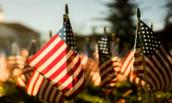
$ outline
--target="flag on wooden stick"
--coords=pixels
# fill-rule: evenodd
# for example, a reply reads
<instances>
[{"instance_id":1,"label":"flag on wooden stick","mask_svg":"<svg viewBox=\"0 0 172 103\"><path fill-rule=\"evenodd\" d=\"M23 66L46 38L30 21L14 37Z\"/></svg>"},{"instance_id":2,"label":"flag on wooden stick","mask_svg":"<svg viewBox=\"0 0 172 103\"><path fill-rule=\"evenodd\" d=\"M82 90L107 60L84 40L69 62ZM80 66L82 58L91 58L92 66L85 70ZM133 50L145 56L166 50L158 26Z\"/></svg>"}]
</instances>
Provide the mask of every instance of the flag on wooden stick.
<instances>
[{"instance_id":1,"label":"flag on wooden stick","mask_svg":"<svg viewBox=\"0 0 172 103\"><path fill-rule=\"evenodd\" d=\"M134 68L140 76L144 77L145 81L148 85L149 86L148 90L151 92L154 92L164 90L169 87L172 82L172 59L168 52L166 51L159 40L157 35L142 21L140 19L138 22L137 35L138 37L136 47L137 47L136 51L140 49L141 50L142 50L141 54L136 58L135 57L135 62L137 62L135 66L137 66L138 67ZM143 57L141 60L139 56L141 56ZM141 68L144 68L144 73L143 71ZM140 69L137 69L138 68Z\"/></svg>"},{"instance_id":2,"label":"flag on wooden stick","mask_svg":"<svg viewBox=\"0 0 172 103\"><path fill-rule=\"evenodd\" d=\"M31 88L31 84L32 82L35 87L34 89L33 87L33 91L37 92L34 94L30 94L33 96L37 96L39 100L44 102L45 101L49 103L64 103L64 97L63 93L59 91L56 87L52 85L49 79L43 77L43 75L41 75L38 71L34 71L34 68L29 65L28 60L26 60L24 68L22 72L22 76L21 74L17 79L17 84L18 82L19 86L23 86L24 87L28 84L29 84ZM27 57L30 57L35 54L37 50L36 47L36 42L34 39L31 43L31 45L29 47L29 56ZM31 78L33 79L30 79ZM36 83L33 83L34 82ZM37 88L38 87L40 88Z\"/></svg>"},{"instance_id":3,"label":"flag on wooden stick","mask_svg":"<svg viewBox=\"0 0 172 103\"><path fill-rule=\"evenodd\" d=\"M25 58L23 58L20 54L20 49L18 44L14 42L13 44L12 42L11 53L11 54L8 58L8 60L7 65L11 72L12 71L11 75L10 73L11 78L15 80L17 76L21 74L21 70L23 69L25 62Z\"/></svg>"},{"instance_id":4,"label":"flag on wooden stick","mask_svg":"<svg viewBox=\"0 0 172 103\"><path fill-rule=\"evenodd\" d=\"M122 62L121 67L122 68L118 71L117 72L123 76L121 77L125 79L122 80L128 80L134 84L135 84L142 87L143 89L145 85L145 82L142 77L141 79L139 76L140 75L136 73L139 73L137 72L138 68L136 67L138 64L136 66L136 63L141 59L138 59L138 52L134 52L132 49L126 56ZM135 62L134 60L135 57Z\"/></svg>"},{"instance_id":5,"label":"flag on wooden stick","mask_svg":"<svg viewBox=\"0 0 172 103\"><path fill-rule=\"evenodd\" d=\"M30 80L26 89L27 89L27 93L32 96L36 96L40 99L39 100L48 102L49 103L63 103L64 101L64 96L62 92L60 92L56 86L56 85L53 84L50 79L44 77L41 73L36 70L35 70L32 75L32 78Z\"/></svg>"},{"instance_id":6,"label":"flag on wooden stick","mask_svg":"<svg viewBox=\"0 0 172 103\"><path fill-rule=\"evenodd\" d=\"M130 51L127 55L122 62L121 67L121 69L117 72L121 72L119 73L125 76L128 77L129 77L132 69L133 68L134 58L134 52L132 51Z\"/></svg>"},{"instance_id":7,"label":"flag on wooden stick","mask_svg":"<svg viewBox=\"0 0 172 103\"><path fill-rule=\"evenodd\" d=\"M24 68L23 67L21 75L18 76L16 81L17 85L21 87L25 87L28 82L29 78L30 78L33 71L33 69L29 64L27 60L29 56L31 56L35 54L37 50L36 47L37 49L36 45L36 41L34 40L33 39L30 45L29 44L28 52L28 56L26 58Z\"/></svg>"},{"instance_id":8,"label":"flag on wooden stick","mask_svg":"<svg viewBox=\"0 0 172 103\"><path fill-rule=\"evenodd\" d=\"M100 86L101 81L100 72L98 65L98 61L92 58L90 58L86 55L85 54L81 54L80 57L82 61L82 68L83 68L86 79L87 79L86 84L92 86Z\"/></svg>"},{"instance_id":9,"label":"flag on wooden stick","mask_svg":"<svg viewBox=\"0 0 172 103\"><path fill-rule=\"evenodd\" d=\"M40 79L44 79L43 78L50 80L50 84L54 86L67 97L69 97L73 95L76 95L83 87L85 83L83 71L81 67L80 59L79 55L77 55L76 45L69 19L67 15L64 15L64 24L61 30L50 39L36 54L29 59L29 61L30 65L34 67L36 72L40 73L42 75ZM33 91L34 88L35 90L35 85L39 82L30 82L36 78L40 78L38 76L34 77L34 75L33 75L27 87L27 92L32 95L36 95L39 89L37 89L37 91ZM38 84L39 86L36 88L40 88L41 85Z\"/></svg>"},{"instance_id":10,"label":"flag on wooden stick","mask_svg":"<svg viewBox=\"0 0 172 103\"><path fill-rule=\"evenodd\" d=\"M11 70L18 69L22 69L24 65L24 58L22 58L22 56L20 54L20 49L18 43L14 42L13 44L12 42L11 49L11 54L8 58L8 66Z\"/></svg>"},{"instance_id":11,"label":"flag on wooden stick","mask_svg":"<svg viewBox=\"0 0 172 103\"><path fill-rule=\"evenodd\" d=\"M119 69L120 68L120 64L119 59L118 57L111 58L111 55L109 41L107 35L104 35L104 36L99 39L101 40L98 40L98 48L99 60L99 64L101 79L101 85L104 87L109 87L107 88L115 86L116 82L117 82L115 69Z\"/></svg>"}]
</instances>

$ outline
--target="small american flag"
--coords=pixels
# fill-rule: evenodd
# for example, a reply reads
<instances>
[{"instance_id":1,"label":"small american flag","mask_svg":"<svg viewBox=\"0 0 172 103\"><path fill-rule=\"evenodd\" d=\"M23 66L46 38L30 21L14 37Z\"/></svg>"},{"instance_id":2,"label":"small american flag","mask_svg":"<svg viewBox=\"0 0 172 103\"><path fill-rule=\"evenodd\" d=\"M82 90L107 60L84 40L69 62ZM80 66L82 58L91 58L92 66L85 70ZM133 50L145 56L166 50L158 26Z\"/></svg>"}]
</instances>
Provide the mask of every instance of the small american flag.
<instances>
[{"instance_id":1,"label":"small american flag","mask_svg":"<svg viewBox=\"0 0 172 103\"><path fill-rule=\"evenodd\" d=\"M125 77L131 82L144 88L145 84L145 81L139 77L135 70L138 70L136 69L137 68L133 69L134 65L135 62L138 62L136 61L134 62L134 58L137 59L135 58L136 54L132 49L127 55L122 62L121 68L118 72L124 77ZM138 60L140 60L139 58Z\"/></svg>"},{"instance_id":2,"label":"small american flag","mask_svg":"<svg viewBox=\"0 0 172 103\"><path fill-rule=\"evenodd\" d=\"M24 59L20 54L20 49L17 43L15 41L13 44L12 42L11 49L11 56L8 57L8 67L13 70L16 69L22 69L24 66Z\"/></svg>"},{"instance_id":3,"label":"small american flag","mask_svg":"<svg viewBox=\"0 0 172 103\"><path fill-rule=\"evenodd\" d=\"M78 52L76 42L76 40L73 34L73 32L70 22L69 17L66 15L64 15L63 20L64 21L63 24L64 28L61 29L61 33L59 33L59 35L65 42L68 46L69 47L77 53Z\"/></svg>"},{"instance_id":4,"label":"small american flag","mask_svg":"<svg viewBox=\"0 0 172 103\"><path fill-rule=\"evenodd\" d=\"M131 71L133 67L134 57L134 52L132 51L130 51L127 55L122 62L121 69L117 72L119 72L124 75L124 76L129 77Z\"/></svg>"},{"instance_id":5,"label":"small american flag","mask_svg":"<svg viewBox=\"0 0 172 103\"><path fill-rule=\"evenodd\" d=\"M30 93L30 92L32 93L28 95L37 96L39 100L48 102L49 103L64 103L64 96L62 92L60 92L56 86L57 85L53 85L53 84L49 79L44 77L41 73L35 70L34 72L33 70L32 79L30 79L29 83L29 87L28 85L27 90L30 90L26 92Z\"/></svg>"},{"instance_id":6,"label":"small american flag","mask_svg":"<svg viewBox=\"0 0 172 103\"><path fill-rule=\"evenodd\" d=\"M101 81L100 72L98 65L98 61L92 58L90 58L86 55L85 54L81 54L80 57L82 61L82 67L84 71L85 76L87 80L86 83L87 85L96 86L100 86Z\"/></svg>"},{"instance_id":7,"label":"small american flag","mask_svg":"<svg viewBox=\"0 0 172 103\"><path fill-rule=\"evenodd\" d=\"M140 20L139 19L137 32L139 40L140 38L140 42L137 42L138 47L137 45L136 47L142 49L142 51L143 51L141 55L143 55L143 63L141 62L139 63L136 57L135 62L136 60L139 65L137 65L137 67L140 66L138 70L139 70L138 72L140 76L142 75L149 86L148 90L151 92L154 92L164 90L169 87L172 82L172 59L168 52L164 49L157 36L143 21ZM144 72L140 72L140 71L142 67L144 68ZM136 70L137 72L137 69Z\"/></svg>"},{"instance_id":8,"label":"small american flag","mask_svg":"<svg viewBox=\"0 0 172 103\"><path fill-rule=\"evenodd\" d=\"M44 78L43 77L41 74L36 71L34 71L33 67L30 66L28 62L28 60L26 60L25 63L25 65L22 71L22 74L18 77L17 78L17 82L18 86L23 87L24 87L28 84L32 82L36 82L32 84L35 86L39 86L40 81L41 82L40 86L41 85L39 89L37 88L32 88L38 93L34 94L37 95L38 99L42 101L45 101L51 103L63 103L64 101L64 95L58 90L57 89L57 88L52 86L49 81L48 79ZM37 49L36 48L36 42L34 39L31 43L31 45L29 47L29 55L27 59L36 53ZM37 76L37 78L33 78L32 76ZM30 81L29 79L32 77L32 78ZM33 94L32 96L34 96ZM40 79L41 78L43 79Z\"/></svg>"},{"instance_id":9,"label":"small american flag","mask_svg":"<svg viewBox=\"0 0 172 103\"><path fill-rule=\"evenodd\" d=\"M69 97L73 95L76 95L81 88L83 88L83 86L85 83L83 71L81 67L80 59L79 55L77 55L75 39L72 37L73 35L68 16L65 15L64 18L64 25L61 30L48 41L36 54L29 59L29 61L30 65L34 67L36 71L42 75L44 76L42 77L50 80L50 84L54 86L67 97ZM36 87L32 84L34 83L37 84L37 82L30 82L27 87L27 92L31 95L36 95L39 89L38 88L36 92L32 90ZM31 81L35 79L33 74ZM37 87L40 88L41 85Z\"/></svg>"},{"instance_id":10,"label":"small american flag","mask_svg":"<svg viewBox=\"0 0 172 103\"><path fill-rule=\"evenodd\" d=\"M25 62L24 64L25 59L21 56L20 55L12 56L14 55L8 57L8 67L12 69L12 70L17 69L23 69Z\"/></svg>"},{"instance_id":11,"label":"small american flag","mask_svg":"<svg viewBox=\"0 0 172 103\"><path fill-rule=\"evenodd\" d=\"M116 78L116 74L115 70L116 68L120 68L120 66L119 59L117 57L111 58L111 53L109 42L107 35L104 36L99 39L101 40L98 40L98 48L99 60L99 64L101 79L101 85L104 87L113 87L116 83L117 79Z\"/></svg>"},{"instance_id":12,"label":"small american flag","mask_svg":"<svg viewBox=\"0 0 172 103\"><path fill-rule=\"evenodd\" d=\"M30 78L33 71L33 68L29 65L28 60L27 62L28 56L25 61L25 64L23 70L22 68L22 72L21 75L18 76L16 81L17 85L21 87L25 87L28 82L29 78ZM36 42L34 39L29 46L29 51L28 49L29 55L30 56L31 56L35 54L37 50L36 47Z\"/></svg>"}]
</instances>

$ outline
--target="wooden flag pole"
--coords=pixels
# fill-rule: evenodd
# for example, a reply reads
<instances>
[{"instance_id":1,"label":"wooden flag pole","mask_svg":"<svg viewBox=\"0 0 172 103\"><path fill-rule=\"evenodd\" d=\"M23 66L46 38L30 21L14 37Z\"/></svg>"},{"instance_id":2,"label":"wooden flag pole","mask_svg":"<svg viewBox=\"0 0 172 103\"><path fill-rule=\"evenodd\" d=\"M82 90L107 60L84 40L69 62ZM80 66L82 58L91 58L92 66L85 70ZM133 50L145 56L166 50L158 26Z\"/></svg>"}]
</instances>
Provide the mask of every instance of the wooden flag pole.
<instances>
[{"instance_id":1,"label":"wooden flag pole","mask_svg":"<svg viewBox=\"0 0 172 103\"><path fill-rule=\"evenodd\" d=\"M65 14L64 15L65 19L69 19L68 18L69 11L68 4L65 4Z\"/></svg>"},{"instance_id":2,"label":"wooden flag pole","mask_svg":"<svg viewBox=\"0 0 172 103\"><path fill-rule=\"evenodd\" d=\"M112 35L112 41L115 41L116 37L116 34L114 33L112 33L111 37Z\"/></svg>"},{"instance_id":3,"label":"wooden flag pole","mask_svg":"<svg viewBox=\"0 0 172 103\"><path fill-rule=\"evenodd\" d=\"M141 9L137 8L137 17L140 21L141 15L140 10Z\"/></svg>"},{"instance_id":4,"label":"wooden flag pole","mask_svg":"<svg viewBox=\"0 0 172 103\"><path fill-rule=\"evenodd\" d=\"M104 29L104 34L107 35L107 30L105 26Z\"/></svg>"},{"instance_id":5,"label":"wooden flag pole","mask_svg":"<svg viewBox=\"0 0 172 103\"><path fill-rule=\"evenodd\" d=\"M65 8L65 14L68 15L69 13L68 3L67 5L66 3Z\"/></svg>"},{"instance_id":6,"label":"wooden flag pole","mask_svg":"<svg viewBox=\"0 0 172 103\"><path fill-rule=\"evenodd\" d=\"M68 17L69 11L68 4L65 4L65 14L64 15L66 19L70 19ZM72 101L70 102L75 103L75 98L77 97L73 97L74 98L70 100Z\"/></svg>"},{"instance_id":7,"label":"wooden flag pole","mask_svg":"<svg viewBox=\"0 0 172 103\"><path fill-rule=\"evenodd\" d=\"M151 28L153 31L153 24L152 22L150 26Z\"/></svg>"},{"instance_id":8,"label":"wooden flag pole","mask_svg":"<svg viewBox=\"0 0 172 103\"><path fill-rule=\"evenodd\" d=\"M151 94L148 92L148 87L147 74L145 66L145 60L143 52L143 48L139 48L141 49L142 56L143 66L144 74L145 88L147 94L146 97L146 103L150 103ZM137 8L137 12L138 24L137 23L138 27L137 25L138 28L136 29L141 30L140 24L141 20L140 22L141 15L140 10L141 9ZM141 47L143 47L143 41L141 40L140 39L141 43ZM143 35L139 35L141 36L142 39L143 37ZM138 32L137 31L137 33L138 33Z\"/></svg>"},{"instance_id":9,"label":"wooden flag pole","mask_svg":"<svg viewBox=\"0 0 172 103\"><path fill-rule=\"evenodd\" d=\"M36 53L37 49L36 51L37 46L36 48L36 43L37 41L36 40L32 40L29 46L28 47L28 53L29 53L28 57Z\"/></svg>"},{"instance_id":10,"label":"wooden flag pole","mask_svg":"<svg viewBox=\"0 0 172 103\"><path fill-rule=\"evenodd\" d=\"M117 34L113 33L111 35L111 45L110 43L111 47L112 56L117 56L118 52L116 55L117 50L116 46L117 44L117 40L114 39L116 39L116 35Z\"/></svg>"},{"instance_id":11,"label":"wooden flag pole","mask_svg":"<svg viewBox=\"0 0 172 103\"><path fill-rule=\"evenodd\" d=\"M49 37L51 40L52 36L52 30L49 30Z\"/></svg>"}]
</instances>

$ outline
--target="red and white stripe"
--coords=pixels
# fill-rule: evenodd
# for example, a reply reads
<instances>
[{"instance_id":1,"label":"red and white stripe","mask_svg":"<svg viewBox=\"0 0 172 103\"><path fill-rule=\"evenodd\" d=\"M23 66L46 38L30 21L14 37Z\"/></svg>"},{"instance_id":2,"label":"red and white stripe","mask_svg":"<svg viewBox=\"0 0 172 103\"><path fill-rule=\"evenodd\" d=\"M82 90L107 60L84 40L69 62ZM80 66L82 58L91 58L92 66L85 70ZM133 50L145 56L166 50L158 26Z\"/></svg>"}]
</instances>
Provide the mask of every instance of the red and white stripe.
<instances>
[{"instance_id":1,"label":"red and white stripe","mask_svg":"<svg viewBox=\"0 0 172 103\"><path fill-rule=\"evenodd\" d=\"M17 55L19 56L9 56L8 59L8 64L10 68L15 69L23 69L23 68L25 64L25 59L21 56Z\"/></svg>"},{"instance_id":2,"label":"red and white stripe","mask_svg":"<svg viewBox=\"0 0 172 103\"><path fill-rule=\"evenodd\" d=\"M159 49L159 50L156 51L152 57L146 57L145 55L145 71L146 69L145 77L147 81L150 86L150 92L154 92L162 90L164 90L170 87L172 83L172 58L170 56L161 45Z\"/></svg>"},{"instance_id":3,"label":"red and white stripe","mask_svg":"<svg viewBox=\"0 0 172 103\"><path fill-rule=\"evenodd\" d=\"M30 78L33 71L33 69L34 68L30 67L30 64L29 66L27 62L26 61L24 68L23 67L21 75L18 76L16 82L17 85L21 87L25 87L27 85L29 78Z\"/></svg>"},{"instance_id":4,"label":"red and white stripe","mask_svg":"<svg viewBox=\"0 0 172 103\"><path fill-rule=\"evenodd\" d=\"M122 63L122 65L120 71L119 70L120 74L121 74L127 77L129 77L131 71L133 67L134 59L134 52L132 51L130 51Z\"/></svg>"},{"instance_id":5,"label":"red and white stripe","mask_svg":"<svg viewBox=\"0 0 172 103\"><path fill-rule=\"evenodd\" d=\"M142 77L142 80L137 73L136 70L139 70L134 67L137 67L133 65L135 64L133 63L140 62L139 60L138 62L138 58L139 57L135 58L136 53L134 51L130 51L124 60L122 64L121 68L119 72L121 72L119 73L123 75L127 78L129 78L129 81L137 85L142 87L143 89L145 85L145 82ZM139 59L140 60L140 56ZM136 66L138 67L138 65Z\"/></svg>"},{"instance_id":6,"label":"red and white stripe","mask_svg":"<svg viewBox=\"0 0 172 103\"><path fill-rule=\"evenodd\" d=\"M121 65L120 59L118 57L114 57L110 59L105 62L101 65L100 65L99 69L100 68L101 81L101 85L104 87L111 87L113 85L114 86L115 85L117 80L116 79L116 71L120 69Z\"/></svg>"},{"instance_id":7,"label":"red and white stripe","mask_svg":"<svg viewBox=\"0 0 172 103\"><path fill-rule=\"evenodd\" d=\"M21 87L25 87L26 85L26 79L25 75L21 74L23 75L19 75L21 76L17 77L16 84Z\"/></svg>"},{"instance_id":8,"label":"red and white stripe","mask_svg":"<svg viewBox=\"0 0 172 103\"><path fill-rule=\"evenodd\" d=\"M29 86L28 84L26 88L28 94L32 96L36 96L37 95L40 100L45 101L49 103L63 103L64 101L64 97L63 93L58 90L56 86L51 83L51 81L46 78L37 71L34 71L32 75L33 75L30 80L29 82Z\"/></svg>"},{"instance_id":9,"label":"red and white stripe","mask_svg":"<svg viewBox=\"0 0 172 103\"><path fill-rule=\"evenodd\" d=\"M85 54L80 54L81 64L83 66L85 66L88 60L88 56Z\"/></svg>"},{"instance_id":10,"label":"red and white stripe","mask_svg":"<svg viewBox=\"0 0 172 103\"><path fill-rule=\"evenodd\" d=\"M78 92L79 88L83 87L84 83L84 76L83 71L81 67L80 58L74 51L70 50L61 38L57 35L56 35L50 39L45 45L44 47L39 50L36 54L32 56L29 60L30 65L34 67L38 72L44 75L44 78L46 78L50 79L52 84L57 86L58 90L62 91L63 92L65 96L69 97L69 96L73 95Z\"/></svg>"},{"instance_id":11,"label":"red and white stripe","mask_svg":"<svg viewBox=\"0 0 172 103\"><path fill-rule=\"evenodd\" d=\"M87 79L86 83L87 85L96 86L100 86L101 81L100 72L98 65L98 62L95 60L91 58L86 57L84 57L88 59L87 60L86 62L85 59L82 57L81 57L84 62L82 66L82 67L84 71L86 81Z\"/></svg>"}]
</instances>

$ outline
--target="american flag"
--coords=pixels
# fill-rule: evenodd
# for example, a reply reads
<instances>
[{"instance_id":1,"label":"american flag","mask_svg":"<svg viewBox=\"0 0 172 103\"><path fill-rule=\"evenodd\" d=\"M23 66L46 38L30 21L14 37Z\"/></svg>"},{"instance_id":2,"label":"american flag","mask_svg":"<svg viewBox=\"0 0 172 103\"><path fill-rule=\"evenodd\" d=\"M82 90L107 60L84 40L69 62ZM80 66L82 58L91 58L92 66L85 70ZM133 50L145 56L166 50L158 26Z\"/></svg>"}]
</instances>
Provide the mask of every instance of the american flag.
<instances>
[{"instance_id":1,"label":"american flag","mask_svg":"<svg viewBox=\"0 0 172 103\"><path fill-rule=\"evenodd\" d=\"M83 87L85 83L83 71L81 67L80 59L79 55L77 55L76 45L69 19L67 15L64 15L64 25L61 30L50 39L36 54L32 56L29 60L30 65L34 67L36 71L42 75L41 77L45 78L50 80L50 84L54 86L67 97L69 97L73 95L76 95L81 88L83 88ZM31 95L33 95L37 94L38 90L37 89L38 88L40 88L40 86L42 86L38 84L37 88L35 87L39 81L39 76L37 76L33 75L30 81L38 81L38 82L32 82L29 83L27 87L27 92ZM36 88L36 91L35 93L34 89ZM42 82L40 82L40 84L42 84ZM38 79L36 79L34 78L38 78Z\"/></svg>"},{"instance_id":2,"label":"american flag","mask_svg":"<svg viewBox=\"0 0 172 103\"><path fill-rule=\"evenodd\" d=\"M8 57L8 67L13 70L18 69L22 69L24 66L24 59L20 54L20 49L17 43L13 42L15 43L12 43L11 48L11 56Z\"/></svg>"},{"instance_id":3,"label":"american flag","mask_svg":"<svg viewBox=\"0 0 172 103\"><path fill-rule=\"evenodd\" d=\"M115 69L120 68L119 58L117 57L111 58L111 53L109 42L107 35L104 36L99 39L101 40L98 40L98 48L99 60L99 64L101 79L101 85L104 87L113 87L116 83L117 82Z\"/></svg>"},{"instance_id":4,"label":"american flag","mask_svg":"<svg viewBox=\"0 0 172 103\"><path fill-rule=\"evenodd\" d=\"M24 64L25 59L21 56L19 55L15 55L17 56L11 55L13 56L9 56L8 59L8 67L12 69L12 70L17 69L23 69L25 62Z\"/></svg>"},{"instance_id":5,"label":"american flag","mask_svg":"<svg viewBox=\"0 0 172 103\"><path fill-rule=\"evenodd\" d=\"M68 46L69 47L75 52L77 53L78 52L76 42L75 35L74 37L73 32L70 22L69 17L66 15L63 16L63 22L64 20L63 24L64 28L61 29L61 33L59 33L59 35L65 42Z\"/></svg>"},{"instance_id":6,"label":"american flag","mask_svg":"<svg viewBox=\"0 0 172 103\"><path fill-rule=\"evenodd\" d=\"M27 60L29 56L31 56L35 54L37 50L36 47L37 49L36 45L36 41L34 40L33 39L30 45L29 44L29 49L28 50L29 54L25 61L25 64L23 70L22 68L22 72L21 75L18 76L16 81L17 85L21 87L25 87L28 82L29 78L30 78L33 71L33 69L29 64Z\"/></svg>"},{"instance_id":7,"label":"american flag","mask_svg":"<svg viewBox=\"0 0 172 103\"><path fill-rule=\"evenodd\" d=\"M80 57L82 61L82 68L83 68L86 79L87 79L86 84L92 86L100 86L101 81L100 72L98 65L98 63L95 59L91 58L84 54L81 54Z\"/></svg>"},{"instance_id":8,"label":"american flag","mask_svg":"<svg viewBox=\"0 0 172 103\"><path fill-rule=\"evenodd\" d=\"M21 87L25 87L28 82L29 78L30 78L33 71L32 67L29 67L31 66L27 64L29 63L25 62L25 65L20 75L18 76L17 76L16 80L16 84Z\"/></svg>"},{"instance_id":9,"label":"american flag","mask_svg":"<svg viewBox=\"0 0 172 103\"><path fill-rule=\"evenodd\" d=\"M8 59L7 63L8 67L12 72L10 75L11 78L15 80L16 80L17 77L21 74L21 70L23 69L25 62L25 58L22 57L20 53L20 49L17 43L12 43L11 53L12 52L11 54L8 58Z\"/></svg>"},{"instance_id":10,"label":"american flag","mask_svg":"<svg viewBox=\"0 0 172 103\"><path fill-rule=\"evenodd\" d=\"M144 55L141 57L144 57L142 62L139 63L140 60L137 60L137 58L134 59L138 63L134 63L139 65L136 66L139 67L137 74L138 72L139 74L139 76L143 76L148 85L148 91L153 92L164 90L169 87L172 82L172 59L168 52L164 49L158 38L158 37L143 21L139 20L138 25L137 33L138 37L137 44L137 49L139 49L139 45L142 52L142 53L144 53L139 56ZM144 72L142 72L142 67L144 68ZM137 69L138 68L133 68L136 69L135 71L137 71Z\"/></svg>"},{"instance_id":11,"label":"american flag","mask_svg":"<svg viewBox=\"0 0 172 103\"><path fill-rule=\"evenodd\" d=\"M132 51L130 51L127 55L122 62L121 69L117 72L119 72L123 75L127 77L129 77L132 67L133 69L134 56L134 52Z\"/></svg>"},{"instance_id":12,"label":"american flag","mask_svg":"<svg viewBox=\"0 0 172 103\"><path fill-rule=\"evenodd\" d=\"M39 100L50 103L64 103L64 96L62 92L60 92L56 86L56 85L53 84L50 79L44 77L41 73L36 70L34 72L33 70L32 79L31 78L28 84L30 85L25 89L29 90L27 92L28 94L33 96L37 96Z\"/></svg>"},{"instance_id":13,"label":"american flag","mask_svg":"<svg viewBox=\"0 0 172 103\"><path fill-rule=\"evenodd\" d=\"M131 71L129 78L129 80L130 82L139 86L143 88L145 88L145 83L144 79L141 78L136 74Z\"/></svg>"},{"instance_id":14,"label":"american flag","mask_svg":"<svg viewBox=\"0 0 172 103\"><path fill-rule=\"evenodd\" d=\"M82 53L80 53L81 64L83 68L85 65L86 65L89 58L86 54Z\"/></svg>"},{"instance_id":15,"label":"american flag","mask_svg":"<svg viewBox=\"0 0 172 103\"><path fill-rule=\"evenodd\" d=\"M29 83L27 82L39 82L36 80L37 79L43 78L39 81L40 82L42 82L40 88L36 90L37 92L37 96L40 101L45 101L51 103L63 103L64 101L64 96L59 90L58 91L56 87L51 87L51 85L48 79L45 78L40 74L36 71L34 71L33 67L30 66L28 62L28 60L26 60L25 63L25 65L22 71L22 74L19 76L18 77L16 83L17 81L18 86L23 87L24 87ZM33 40L30 45L28 51L29 49L29 56L27 57L30 57L36 53L37 49L36 41L34 40ZM36 76L38 76L38 78L29 80L33 75ZM35 83L35 85L39 85L37 84Z\"/></svg>"},{"instance_id":16,"label":"american flag","mask_svg":"<svg viewBox=\"0 0 172 103\"><path fill-rule=\"evenodd\" d=\"M132 50L130 50L128 54L126 56L122 62L122 64L120 70L116 71L120 74L121 74L124 79L122 80L125 80L125 78L130 81L130 82L140 86L144 88L145 84L145 81L138 76L134 70L133 72L134 60L135 52Z\"/></svg>"}]
</instances>

